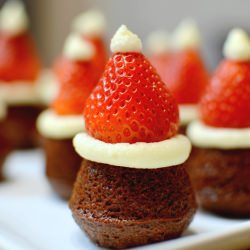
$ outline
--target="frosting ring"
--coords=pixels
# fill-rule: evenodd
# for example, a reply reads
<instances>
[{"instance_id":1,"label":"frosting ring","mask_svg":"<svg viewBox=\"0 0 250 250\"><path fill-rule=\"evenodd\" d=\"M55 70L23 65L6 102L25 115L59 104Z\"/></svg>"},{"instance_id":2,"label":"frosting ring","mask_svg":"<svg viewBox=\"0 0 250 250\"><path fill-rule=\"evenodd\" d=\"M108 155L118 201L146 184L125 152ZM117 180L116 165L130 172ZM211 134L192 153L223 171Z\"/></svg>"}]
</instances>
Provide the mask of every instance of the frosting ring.
<instances>
[{"instance_id":1,"label":"frosting ring","mask_svg":"<svg viewBox=\"0 0 250 250\"><path fill-rule=\"evenodd\" d=\"M181 104L180 106L179 104L180 120L181 125L186 125L192 121L198 118L199 114L198 113L198 109L197 105L187 104Z\"/></svg>"},{"instance_id":2,"label":"frosting ring","mask_svg":"<svg viewBox=\"0 0 250 250\"><path fill-rule=\"evenodd\" d=\"M62 116L58 115L53 111L49 109L44 111L39 115L37 122L37 127L39 132L44 136L49 138L60 139L68 139L72 138L78 133L85 130L85 124L84 120L83 115L66 115Z\"/></svg>"},{"instance_id":3,"label":"frosting ring","mask_svg":"<svg viewBox=\"0 0 250 250\"><path fill-rule=\"evenodd\" d=\"M191 144L187 137L183 135L178 135L170 139L159 142L149 143L140 142L132 144L126 143L119 143L113 144L104 142L96 139L90 136L86 133L79 133L74 137L73 142L75 149L80 156L86 159L97 162L112 165L123 167L137 168L146 169L152 169L172 166L181 164L186 161L190 153L191 149Z\"/></svg>"},{"instance_id":4,"label":"frosting ring","mask_svg":"<svg viewBox=\"0 0 250 250\"><path fill-rule=\"evenodd\" d=\"M208 148L229 149L246 148L250 148L250 128L242 128L238 129L234 128L218 128L207 126L199 121L194 121L188 126L187 130L187 134L191 141L193 145L204 148Z\"/></svg>"}]
</instances>

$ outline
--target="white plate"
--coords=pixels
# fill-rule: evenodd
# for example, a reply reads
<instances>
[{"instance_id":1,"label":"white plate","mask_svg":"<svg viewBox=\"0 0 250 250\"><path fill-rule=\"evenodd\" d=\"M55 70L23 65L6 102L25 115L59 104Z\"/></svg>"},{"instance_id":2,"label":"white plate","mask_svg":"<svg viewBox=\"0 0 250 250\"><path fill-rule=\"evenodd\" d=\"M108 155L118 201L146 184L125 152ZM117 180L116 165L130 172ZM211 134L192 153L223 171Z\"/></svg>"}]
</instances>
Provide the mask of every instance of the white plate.
<instances>
[{"instance_id":1,"label":"white plate","mask_svg":"<svg viewBox=\"0 0 250 250\"><path fill-rule=\"evenodd\" d=\"M80 230L73 220L69 209L67 203L57 198L51 190L44 176L44 161L42 152L38 150L37 151L17 152L11 155L5 165L6 173L10 180L0 184L0 250L80 250L98 250L102 249L93 244ZM220 249L218 250L242 249L250 247L250 220L230 219L222 218L201 212L198 212L189 228L181 238L136 248L138 250L173 250Z\"/></svg>"}]
</instances>

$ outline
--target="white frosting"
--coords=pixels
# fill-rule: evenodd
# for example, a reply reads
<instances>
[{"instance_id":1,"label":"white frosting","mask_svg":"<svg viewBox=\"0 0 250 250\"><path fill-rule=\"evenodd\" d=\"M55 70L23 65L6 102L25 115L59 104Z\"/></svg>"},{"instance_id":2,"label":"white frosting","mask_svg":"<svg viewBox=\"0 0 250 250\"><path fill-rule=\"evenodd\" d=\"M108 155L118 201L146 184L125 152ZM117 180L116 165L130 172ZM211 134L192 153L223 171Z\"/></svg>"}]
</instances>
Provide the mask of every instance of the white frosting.
<instances>
[{"instance_id":1,"label":"white frosting","mask_svg":"<svg viewBox=\"0 0 250 250\"><path fill-rule=\"evenodd\" d=\"M140 39L137 35L133 33L124 25L122 25L116 32L111 40L110 48L113 53L122 52L141 52L142 50L142 43Z\"/></svg>"},{"instance_id":2,"label":"white frosting","mask_svg":"<svg viewBox=\"0 0 250 250\"><path fill-rule=\"evenodd\" d=\"M225 57L229 59L240 61L249 61L250 59L250 39L248 35L244 30L240 29L234 29L229 32L229 33L227 38L224 44L223 51Z\"/></svg>"},{"instance_id":3,"label":"white frosting","mask_svg":"<svg viewBox=\"0 0 250 250\"><path fill-rule=\"evenodd\" d=\"M102 13L96 10L90 10L90 11L82 13L73 20L72 24L72 28L75 32L91 37L98 37L102 36L105 31L106 27L106 22L105 18Z\"/></svg>"},{"instance_id":4,"label":"white frosting","mask_svg":"<svg viewBox=\"0 0 250 250\"><path fill-rule=\"evenodd\" d=\"M162 54L167 52L170 48L170 38L168 33L162 30L158 30L158 31L153 32L148 36L147 41L147 46L150 53L155 54Z\"/></svg>"},{"instance_id":5,"label":"white frosting","mask_svg":"<svg viewBox=\"0 0 250 250\"><path fill-rule=\"evenodd\" d=\"M180 119L181 126L182 125L186 125L192 121L198 118L198 110L197 105L179 105Z\"/></svg>"},{"instance_id":6,"label":"white frosting","mask_svg":"<svg viewBox=\"0 0 250 250\"><path fill-rule=\"evenodd\" d=\"M95 54L95 49L93 45L89 42L82 38L81 35L75 33L71 33L67 38L64 45L63 51L63 55L68 58L72 60L87 61L93 58Z\"/></svg>"},{"instance_id":7,"label":"white frosting","mask_svg":"<svg viewBox=\"0 0 250 250\"><path fill-rule=\"evenodd\" d=\"M172 44L173 48L177 50L192 49L197 49L200 47L201 39L200 33L198 28L197 25L194 20L190 19L189 19L182 21L177 27L173 33L172 38Z\"/></svg>"},{"instance_id":8,"label":"white frosting","mask_svg":"<svg viewBox=\"0 0 250 250\"><path fill-rule=\"evenodd\" d=\"M54 100L58 93L59 89L59 84L52 70L48 69L44 69L41 73L39 78L37 82L37 86L39 95L42 103L43 103L46 105L48 105Z\"/></svg>"},{"instance_id":9,"label":"white frosting","mask_svg":"<svg viewBox=\"0 0 250 250\"><path fill-rule=\"evenodd\" d=\"M17 81L9 83L4 82L0 82L0 99L4 100L5 103L11 105L15 105L38 104L42 104L49 105L54 99L57 94L59 89L59 85L52 71L48 69L43 69L38 78L35 82L21 81Z\"/></svg>"},{"instance_id":10,"label":"white frosting","mask_svg":"<svg viewBox=\"0 0 250 250\"><path fill-rule=\"evenodd\" d=\"M5 3L0 11L0 30L14 36L22 33L26 31L28 27L29 23L25 8L22 2L23 1L15 0L10 0Z\"/></svg>"},{"instance_id":11,"label":"white frosting","mask_svg":"<svg viewBox=\"0 0 250 250\"><path fill-rule=\"evenodd\" d=\"M49 138L60 139L67 139L72 138L78 133L85 131L85 125L83 115L58 115L53 111L49 109L44 111L39 115L37 122L37 127L39 132L44 136Z\"/></svg>"},{"instance_id":12,"label":"white frosting","mask_svg":"<svg viewBox=\"0 0 250 250\"><path fill-rule=\"evenodd\" d=\"M90 136L86 133L80 133L75 136L73 140L73 144L78 154L84 158L93 161L101 163L124 167L148 169L151 169L164 167L168 167L181 164L186 161L189 155L191 150L191 146L190 142L187 137L182 135L178 135L170 139L159 142L149 143L140 142L132 144L126 143L119 143L113 144L104 142L96 139Z\"/></svg>"},{"instance_id":13,"label":"white frosting","mask_svg":"<svg viewBox=\"0 0 250 250\"><path fill-rule=\"evenodd\" d=\"M0 99L7 103L5 104L16 105L37 104L42 102L39 94L38 87L36 83L32 83L25 81L16 81L10 83L0 82Z\"/></svg>"},{"instance_id":14,"label":"white frosting","mask_svg":"<svg viewBox=\"0 0 250 250\"><path fill-rule=\"evenodd\" d=\"M193 145L203 148L208 148L229 149L246 148L250 148L250 128L242 128L238 129L234 128L218 128L207 126L199 121L194 121L189 125L187 130L187 134L191 141Z\"/></svg>"}]
</instances>

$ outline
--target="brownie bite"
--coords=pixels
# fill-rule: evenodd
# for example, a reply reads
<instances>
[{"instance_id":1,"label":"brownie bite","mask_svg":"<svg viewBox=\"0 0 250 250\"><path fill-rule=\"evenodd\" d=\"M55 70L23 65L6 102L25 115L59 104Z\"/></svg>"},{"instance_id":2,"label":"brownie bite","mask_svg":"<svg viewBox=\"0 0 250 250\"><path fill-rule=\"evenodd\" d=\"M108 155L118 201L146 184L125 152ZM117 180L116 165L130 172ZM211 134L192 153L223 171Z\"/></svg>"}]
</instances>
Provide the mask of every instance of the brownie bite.
<instances>
[{"instance_id":1,"label":"brownie bite","mask_svg":"<svg viewBox=\"0 0 250 250\"><path fill-rule=\"evenodd\" d=\"M200 206L206 210L226 216L241 217L250 217L250 183L249 181L250 175L250 106L249 102L250 96L250 40L247 34L241 29L233 29L229 34L224 46L224 52L225 58L217 68L205 93L201 100L200 107L200 114L201 120L192 122L188 127L187 134L194 146L190 157L187 163L187 168L194 186Z\"/></svg>"},{"instance_id":2,"label":"brownie bite","mask_svg":"<svg viewBox=\"0 0 250 250\"><path fill-rule=\"evenodd\" d=\"M54 67L54 71L59 85L59 89L58 94L52 103L50 108L45 111L39 116L37 124L39 131L41 135L46 159L46 175L54 191L61 197L65 199L69 199L77 173L80 167L82 159L75 151L72 144L72 140L75 135L81 131L84 131L84 122L83 111L86 100L92 89L96 84L95 67L94 61L96 50L92 44L78 34L71 34L67 37L61 57L57 59Z\"/></svg>"},{"instance_id":3,"label":"brownie bite","mask_svg":"<svg viewBox=\"0 0 250 250\"><path fill-rule=\"evenodd\" d=\"M38 80L41 73L41 63L33 41L28 31L29 25L29 21L23 3L20 1L7 1L2 7L0 11L0 55L1 59L0 68L0 90L1 96L6 103L8 110L6 118L4 122L6 123L6 133L12 145L13 149L19 149L30 148L38 145L37 133L35 123L38 115L44 107L44 105L40 98L38 88Z\"/></svg>"},{"instance_id":4,"label":"brownie bite","mask_svg":"<svg viewBox=\"0 0 250 250\"><path fill-rule=\"evenodd\" d=\"M118 249L122 249L175 238L180 236L190 223L196 210L196 199L185 166L185 162L189 155L192 146L186 136L177 134L179 118L178 107L173 97L153 67L141 52L142 47L140 39L123 24L111 40L111 49L113 53L106 66L102 77L86 102L84 112L86 131L77 134L72 141L76 151L83 159L72 194L69 204L74 218L79 227L87 234L92 241L103 247Z\"/></svg>"}]
</instances>

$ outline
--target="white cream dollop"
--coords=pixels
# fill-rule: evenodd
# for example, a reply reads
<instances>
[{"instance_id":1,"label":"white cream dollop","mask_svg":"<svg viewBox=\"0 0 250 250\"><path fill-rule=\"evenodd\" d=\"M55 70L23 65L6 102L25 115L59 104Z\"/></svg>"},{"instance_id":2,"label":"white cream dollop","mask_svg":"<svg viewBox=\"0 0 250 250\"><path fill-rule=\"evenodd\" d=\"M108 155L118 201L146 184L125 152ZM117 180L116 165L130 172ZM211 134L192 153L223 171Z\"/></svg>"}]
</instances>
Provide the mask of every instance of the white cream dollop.
<instances>
[{"instance_id":1,"label":"white cream dollop","mask_svg":"<svg viewBox=\"0 0 250 250\"><path fill-rule=\"evenodd\" d=\"M106 27L106 21L104 16L100 11L96 10L90 10L88 11L83 13L79 15L73 20L72 25L72 29L76 32L89 37L98 37L102 36L105 31Z\"/></svg>"},{"instance_id":2,"label":"white cream dollop","mask_svg":"<svg viewBox=\"0 0 250 250\"><path fill-rule=\"evenodd\" d=\"M223 51L224 55L226 58L238 61L249 61L250 59L250 39L247 33L244 30L237 28L230 31L226 40L224 44Z\"/></svg>"},{"instance_id":3,"label":"white cream dollop","mask_svg":"<svg viewBox=\"0 0 250 250\"><path fill-rule=\"evenodd\" d=\"M44 136L48 138L59 139L68 139L72 138L78 133L85 131L85 124L83 115L59 115L57 114L52 110L49 109L44 111L39 115L37 122L37 127L39 132Z\"/></svg>"},{"instance_id":4,"label":"white cream dollop","mask_svg":"<svg viewBox=\"0 0 250 250\"><path fill-rule=\"evenodd\" d=\"M101 163L124 167L148 169L167 167L173 166L181 164L186 161L189 155L191 150L191 146L190 142L186 136L182 135L178 135L170 139L165 140L160 142L148 143L140 142L132 144L126 143L119 143L113 144L104 142L96 139L90 136L86 133L80 133L75 136L73 140L73 144L77 153L84 158L93 161Z\"/></svg>"},{"instance_id":5,"label":"white cream dollop","mask_svg":"<svg viewBox=\"0 0 250 250\"><path fill-rule=\"evenodd\" d=\"M153 32L148 36L147 41L147 47L150 53L154 54L158 54L160 55L165 53L169 51L171 46L170 43L170 38L168 33L162 30L158 30Z\"/></svg>"},{"instance_id":6,"label":"white cream dollop","mask_svg":"<svg viewBox=\"0 0 250 250\"><path fill-rule=\"evenodd\" d=\"M93 45L89 42L83 38L82 38L80 34L72 33L67 38L64 45L63 51L63 55L67 58L78 61L86 61L90 60L94 57L95 53L95 49Z\"/></svg>"},{"instance_id":7,"label":"white cream dollop","mask_svg":"<svg viewBox=\"0 0 250 250\"><path fill-rule=\"evenodd\" d=\"M246 148L250 148L250 128L238 128L240 129L232 128L218 128L207 126L200 121L193 121L188 127L187 134L191 141L193 145L203 148L208 148L229 149Z\"/></svg>"},{"instance_id":8,"label":"white cream dollop","mask_svg":"<svg viewBox=\"0 0 250 250\"><path fill-rule=\"evenodd\" d=\"M111 40L110 48L113 53L122 52L141 52L142 50L142 43L139 37L135 34L130 31L125 25L121 25L119 29L116 32Z\"/></svg>"},{"instance_id":9,"label":"white cream dollop","mask_svg":"<svg viewBox=\"0 0 250 250\"><path fill-rule=\"evenodd\" d=\"M24 32L28 29L29 23L28 17L23 3L19 0L10 0L5 3L0 11L0 30L9 34L13 36L20 34Z\"/></svg>"},{"instance_id":10,"label":"white cream dollop","mask_svg":"<svg viewBox=\"0 0 250 250\"><path fill-rule=\"evenodd\" d=\"M199 49L201 41L201 38L200 33L198 27L196 23L193 19L186 19L181 22L177 27L173 33L172 38L172 47L177 50L192 49Z\"/></svg>"},{"instance_id":11,"label":"white cream dollop","mask_svg":"<svg viewBox=\"0 0 250 250\"><path fill-rule=\"evenodd\" d=\"M183 104L181 105L179 105L180 120L180 124L182 125L186 125L192 121L198 118L198 110L197 105L193 105Z\"/></svg>"}]
</instances>

